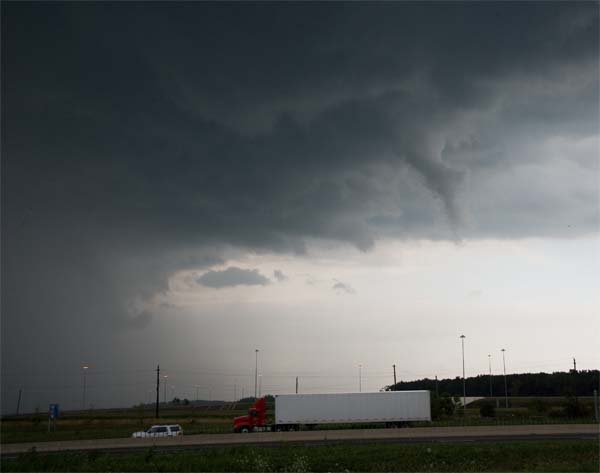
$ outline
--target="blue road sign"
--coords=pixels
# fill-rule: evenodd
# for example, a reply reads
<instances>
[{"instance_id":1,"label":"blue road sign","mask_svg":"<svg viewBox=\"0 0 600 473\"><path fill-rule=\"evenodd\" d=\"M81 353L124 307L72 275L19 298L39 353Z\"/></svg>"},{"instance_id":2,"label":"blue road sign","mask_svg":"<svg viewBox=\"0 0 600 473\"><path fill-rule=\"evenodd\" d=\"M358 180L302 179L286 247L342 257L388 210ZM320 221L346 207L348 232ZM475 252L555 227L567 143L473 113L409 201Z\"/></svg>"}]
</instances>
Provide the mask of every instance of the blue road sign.
<instances>
[{"instance_id":1,"label":"blue road sign","mask_svg":"<svg viewBox=\"0 0 600 473\"><path fill-rule=\"evenodd\" d=\"M58 418L59 414L59 405L57 404L49 404L49 417L53 419L56 418Z\"/></svg>"}]
</instances>

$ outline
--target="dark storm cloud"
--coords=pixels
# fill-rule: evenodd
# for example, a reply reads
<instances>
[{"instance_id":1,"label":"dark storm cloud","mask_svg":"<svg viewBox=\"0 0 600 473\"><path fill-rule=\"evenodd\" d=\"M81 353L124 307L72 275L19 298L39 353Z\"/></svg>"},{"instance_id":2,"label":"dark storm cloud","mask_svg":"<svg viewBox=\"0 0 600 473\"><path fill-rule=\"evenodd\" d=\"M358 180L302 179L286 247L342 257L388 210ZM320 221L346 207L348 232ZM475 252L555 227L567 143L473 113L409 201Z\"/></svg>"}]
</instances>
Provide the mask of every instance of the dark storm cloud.
<instances>
[{"instance_id":1,"label":"dark storm cloud","mask_svg":"<svg viewBox=\"0 0 600 473\"><path fill-rule=\"evenodd\" d=\"M248 270L236 267L230 267L221 271L215 270L211 270L202 275L195 281L200 284L212 288L217 288L232 287L242 285L266 285L271 282L268 278L260 274L258 270Z\"/></svg>"},{"instance_id":2,"label":"dark storm cloud","mask_svg":"<svg viewBox=\"0 0 600 473\"><path fill-rule=\"evenodd\" d=\"M128 326L145 326L161 308L160 296L168 291L168 278L179 270L207 268L227 260L227 251L266 251L304 253L307 238L345 241L367 251L380 236L431 239L582 236L597 229L598 5L594 3L330 3L260 4L242 3L2 3L2 227L3 363L14 363L25 336L31 341L33 356L44 357L47 337L63 344L57 360ZM65 337L65 325L80 337Z\"/></svg>"}]
</instances>

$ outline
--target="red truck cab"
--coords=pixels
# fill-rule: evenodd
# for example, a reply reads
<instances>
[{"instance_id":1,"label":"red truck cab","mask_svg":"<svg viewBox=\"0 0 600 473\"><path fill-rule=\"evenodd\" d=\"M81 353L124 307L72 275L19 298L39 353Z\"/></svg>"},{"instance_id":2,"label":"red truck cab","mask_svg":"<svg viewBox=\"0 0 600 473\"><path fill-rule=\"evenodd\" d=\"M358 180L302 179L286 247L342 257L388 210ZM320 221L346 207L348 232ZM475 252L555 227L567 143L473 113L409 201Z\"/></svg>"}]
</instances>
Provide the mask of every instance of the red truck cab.
<instances>
[{"instance_id":1,"label":"red truck cab","mask_svg":"<svg viewBox=\"0 0 600 473\"><path fill-rule=\"evenodd\" d=\"M248 415L236 417L234 419L234 432L238 432L245 433L255 431L267 430L266 417L266 398L260 398L255 401L255 403L249 408Z\"/></svg>"}]
</instances>

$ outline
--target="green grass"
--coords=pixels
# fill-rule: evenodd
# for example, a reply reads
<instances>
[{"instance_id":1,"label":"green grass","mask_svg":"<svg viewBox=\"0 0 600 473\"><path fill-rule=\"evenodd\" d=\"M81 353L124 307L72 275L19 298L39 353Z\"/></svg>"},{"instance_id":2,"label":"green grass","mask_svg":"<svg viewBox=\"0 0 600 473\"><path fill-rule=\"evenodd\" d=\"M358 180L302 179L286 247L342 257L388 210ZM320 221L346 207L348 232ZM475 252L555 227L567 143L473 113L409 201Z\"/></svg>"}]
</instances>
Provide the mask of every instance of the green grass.
<instances>
[{"instance_id":1,"label":"green grass","mask_svg":"<svg viewBox=\"0 0 600 473\"><path fill-rule=\"evenodd\" d=\"M96 453L43 455L34 453L25 454L14 460L1 460L2 471L79 471L84 472L107 471L164 471L175 472L192 471L237 472L266 471L316 472L371 471L502 472L597 472L600 459L597 441L564 441L529 442L468 444L373 444L369 445L345 444L326 446L289 446L261 448L241 447L217 448L191 452L158 453L152 450L137 454L113 455Z\"/></svg>"}]
</instances>

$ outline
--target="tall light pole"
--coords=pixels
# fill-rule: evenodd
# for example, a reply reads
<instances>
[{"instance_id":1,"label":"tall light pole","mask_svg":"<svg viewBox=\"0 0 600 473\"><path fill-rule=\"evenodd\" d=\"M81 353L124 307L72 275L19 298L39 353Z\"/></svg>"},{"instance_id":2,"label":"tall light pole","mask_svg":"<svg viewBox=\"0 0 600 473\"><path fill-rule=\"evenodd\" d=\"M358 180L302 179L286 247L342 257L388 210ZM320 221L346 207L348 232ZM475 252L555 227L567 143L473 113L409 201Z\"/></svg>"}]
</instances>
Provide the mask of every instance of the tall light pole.
<instances>
[{"instance_id":1,"label":"tall light pole","mask_svg":"<svg viewBox=\"0 0 600 473\"><path fill-rule=\"evenodd\" d=\"M359 393L362 392L362 364L359 364L358 368L359 374Z\"/></svg>"},{"instance_id":2,"label":"tall light pole","mask_svg":"<svg viewBox=\"0 0 600 473\"><path fill-rule=\"evenodd\" d=\"M261 397L261 387L262 375L258 375L258 396Z\"/></svg>"},{"instance_id":3,"label":"tall light pole","mask_svg":"<svg viewBox=\"0 0 600 473\"><path fill-rule=\"evenodd\" d=\"M491 360L491 354L488 354L489 368L489 373L490 391L490 398L493 397L492 379Z\"/></svg>"},{"instance_id":4,"label":"tall light pole","mask_svg":"<svg viewBox=\"0 0 600 473\"><path fill-rule=\"evenodd\" d=\"M504 379L505 393L505 407L508 408L508 404L507 385L506 369L505 358L505 350L506 352L505 348L501 349L503 360Z\"/></svg>"},{"instance_id":5,"label":"tall light pole","mask_svg":"<svg viewBox=\"0 0 600 473\"><path fill-rule=\"evenodd\" d=\"M463 411L466 415L466 389L465 370L464 349L464 343L465 335L461 335L460 338L461 338L462 350L462 360L463 382Z\"/></svg>"},{"instance_id":6,"label":"tall light pole","mask_svg":"<svg viewBox=\"0 0 600 473\"><path fill-rule=\"evenodd\" d=\"M82 409L85 410L86 404L86 373L89 367L85 365L82 367L83 371L83 386L82 405Z\"/></svg>"},{"instance_id":7,"label":"tall light pole","mask_svg":"<svg viewBox=\"0 0 600 473\"><path fill-rule=\"evenodd\" d=\"M167 381L168 375L165 375L163 376L164 380L163 387L164 385L163 394L163 401L165 404L166 406L166 393Z\"/></svg>"},{"instance_id":8,"label":"tall light pole","mask_svg":"<svg viewBox=\"0 0 600 473\"><path fill-rule=\"evenodd\" d=\"M258 375L258 354L259 350L257 349L255 349L255 390L254 394L255 400L257 397L257 393Z\"/></svg>"}]
</instances>

